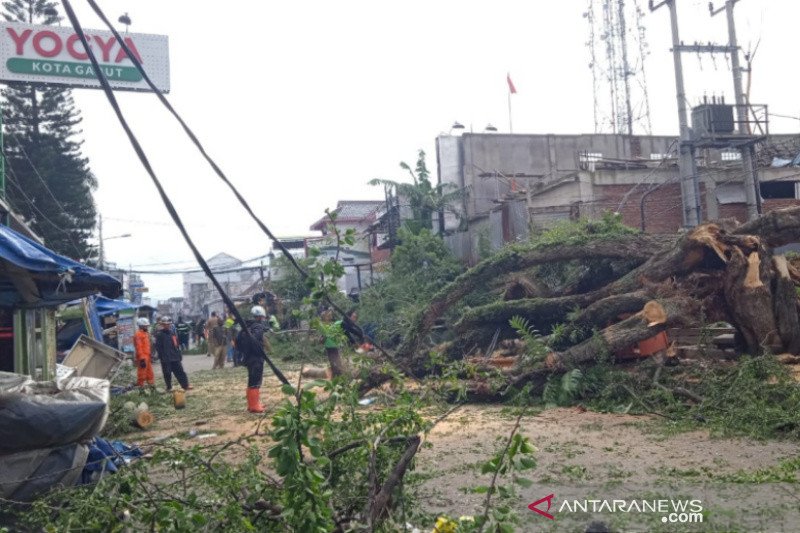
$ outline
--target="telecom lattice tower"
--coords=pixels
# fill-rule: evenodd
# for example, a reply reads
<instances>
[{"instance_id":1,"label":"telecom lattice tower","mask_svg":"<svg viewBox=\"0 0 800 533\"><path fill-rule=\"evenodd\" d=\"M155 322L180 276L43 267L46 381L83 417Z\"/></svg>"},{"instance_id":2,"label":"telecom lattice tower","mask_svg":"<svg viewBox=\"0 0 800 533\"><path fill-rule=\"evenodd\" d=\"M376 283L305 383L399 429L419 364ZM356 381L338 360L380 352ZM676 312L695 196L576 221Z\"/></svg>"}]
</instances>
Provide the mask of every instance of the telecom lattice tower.
<instances>
[{"instance_id":1,"label":"telecom lattice tower","mask_svg":"<svg viewBox=\"0 0 800 533\"><path fill-rule=\"evenodd\" d=\"M648 135L652 132L648 92L645 71L645 60L649 53L643 22L644 12L640 6L640 0L589 0L584 17L588 20L590 36L586 46L590 49L591 60L589 65L592 72L593 84L595 133L612 133L633 135L634 130Z\"/></svg>"}]
</instances>

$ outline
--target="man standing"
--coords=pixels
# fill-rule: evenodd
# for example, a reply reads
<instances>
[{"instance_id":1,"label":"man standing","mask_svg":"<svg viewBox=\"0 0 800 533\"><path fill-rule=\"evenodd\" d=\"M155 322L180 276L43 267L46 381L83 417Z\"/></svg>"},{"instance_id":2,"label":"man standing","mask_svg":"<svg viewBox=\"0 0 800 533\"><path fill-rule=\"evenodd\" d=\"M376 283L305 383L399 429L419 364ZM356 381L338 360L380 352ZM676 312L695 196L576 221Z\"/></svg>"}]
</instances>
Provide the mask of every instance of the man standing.
<instances>
[{"instance_id":1,"label":"man standing","mask_svg":"<svg viewBox=\"0 0 800 533\"><path fill-rule=\"evenodd\" d=\"M254 321L249 328L252 339L244 329L236 337L236 347L243 353L248 372L247 399L249 412L258 413L264 412L265 408L260 402L260 389L263 379L264 358L259 347L260 346L265 354L271 352L271 346L266 335L269 327L266 321L267 316L264 308L260 306L254 306L251 311Z\"/></svg>"},{"instance_id":2,"label":"man standing","mask_svg":"<svg viewBox=\"0 0 800 533\"><path fill-rule=\"evenodd\" d=\"M155 387L154 382L154 375L152 367L151 354L151 344L149 330L150 323L148 319L144 317L137 318L138 329L134 335L135 362L137 370L137 385L141 388L144 386L145 382L152 387Z\"/></svg>"},{"instance_id":3,"label":"man standing","mask_svg":"<svg viewBox=\"0 0 800 533\"><path fill-rule=\"evenodd\" d=\"M156 334L155 347L161 361L163 375L168 393L172 388L172 375L174 374L182 388L185 390L190 390L194 388L188 383L188 378L182 365L182 355L178 345L177 335L172 330L173 323L171 317L165 316L158 321L161 327Z\"/></svg>"},{"instance_id":4,"label":"man standing","mask_svg":"<svg viewBox=\"0 0 800 533\"><path fill-rule=\"evenodd\" d=\"M189 339L191 328L189 324L184 321L182 317L179 317L177 327L176 326L179 342L179 346L181 350L188 350Z\"/></svg>"},{"instance_id":5,"label":"man standing","mask_svg":"<svg viewBox=\"0 0 800 533\"><path fill-rule=\"evenodd\" d=\"M196 344L199 348L201 346L202 342L205 338L205 321L201 316L197 321L195 332L196 336Z\"/></svg>"},{"instance_id":6,"label":"man standing","mask_svg":"<svg viewBox=\"0 0 800 533\"><path fill-rule=\"evenodd\" d=\"M235 339L237 331L235 321L229 309L226 316L226 318L223 323L223 327L225 334L225 341L227 361L233 363L233 366L239 366L239 362L235 358Z\"/></svg>"},{"instance_id":7,"label":"man standing","mask_svg":"<svg viewBox=\"0 0 800 533\"><path fill-rule=\"evenodd\" d=\"M208 335L209 351L213 358L213 364L212 369L220 369L224 368L225 358L225 333L222 322L221 317L213 317L208 323ZM214 325L213 320L217 320Z\"/></svg>"},{"instance_id":8,"label":"man standing","mask_svg":"<svg viewBox=\"0 0 800 533\"><path fill-rule=\"evenodd\" d=\"M208 349L208 355L212 357L213 363L212 369L218 368L217 363L217 357L221 344L212 334L218 326L219 322L216 312L211 312L211 314L205 325L205 333Z\"/></svg>"}]
</instances>

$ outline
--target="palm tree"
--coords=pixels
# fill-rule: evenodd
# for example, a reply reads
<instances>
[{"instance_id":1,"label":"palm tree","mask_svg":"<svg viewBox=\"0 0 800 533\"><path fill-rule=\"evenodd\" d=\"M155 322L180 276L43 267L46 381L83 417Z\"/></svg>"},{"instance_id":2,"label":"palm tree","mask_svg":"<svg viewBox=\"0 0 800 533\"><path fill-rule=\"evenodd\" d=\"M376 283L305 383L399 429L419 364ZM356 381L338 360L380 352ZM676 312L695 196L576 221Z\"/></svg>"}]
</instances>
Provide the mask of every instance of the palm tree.
<instances>
[{"instance_id":1,"label":"palm tree","mask_svg":"<svg viewBox=\"0 0 800 533\"><path fill-rule=\"evenodd\" d=\"M377 178L369 181L369 185L380 185L393 188L397 196L404 198L413 215L412 219L404 221L406 228L417 235L422 229L433 230L433 213L440 213L440 230L443 230L443 212L448 211L459 217L459 213L452 205L453 201L462 198L465 191L450 183L433 185L430 179L430 173L425 162L425 152L420 149L418 153L418 158L414 170L405 162L400 162L400 167L410 173L413 183L401 182Z\"/></svg>"}]
</instances>

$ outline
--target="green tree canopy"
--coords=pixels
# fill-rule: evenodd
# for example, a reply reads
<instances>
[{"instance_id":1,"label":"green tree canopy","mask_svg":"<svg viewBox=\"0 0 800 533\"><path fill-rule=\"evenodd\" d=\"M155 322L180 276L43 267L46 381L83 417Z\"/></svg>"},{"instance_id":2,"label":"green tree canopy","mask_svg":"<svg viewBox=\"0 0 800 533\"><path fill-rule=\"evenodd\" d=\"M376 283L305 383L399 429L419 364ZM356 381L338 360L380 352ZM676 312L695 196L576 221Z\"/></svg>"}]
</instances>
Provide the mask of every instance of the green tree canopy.
<instances>
[{"instance_id":1,"label":"green tree canopy","mask_svg":"<svg viewBox=\"0 0 800 533\"><path fill-rule=\"evenodd\" d=\"M2 109L6 174L6 197L13 209L24 217L36 233L43 237L47 246L60 253L79 260L94 256L94 247L88 243L95 227L96 211L92 194L97 184L89 168L88 159L82 155L79 125L82 119L69 90L62 87L9 81L1 92L3 98ZM3 2L3 16L7 21L41 24L53 24L60 18L56 10L57 3L43 0L11 0Z\"/></svg>"},{"instance_id":2,"label":"green tree canopy","mask_svg":"<svg viewBox=\"0 0 800 533\"><path fill-rule=\"evenodd\" d=\"M424 150L419 150L416 164L414 170L405 162L400 162L400 167L408 172L412 179L412 183L381 179L374 179L369 181L369 185L382 185L394 188L398 196L406 201L412 212L412 219L404 221L404 226L414 234L418 234L422 229L433 230L433 215L441 211L449 211L457 215L459 214L452 208L452 203L463 195L463 190L457 190L453 184L439 184L435 185L431 182L430 173L426 165Z\"/></svg>"}]
</instances>

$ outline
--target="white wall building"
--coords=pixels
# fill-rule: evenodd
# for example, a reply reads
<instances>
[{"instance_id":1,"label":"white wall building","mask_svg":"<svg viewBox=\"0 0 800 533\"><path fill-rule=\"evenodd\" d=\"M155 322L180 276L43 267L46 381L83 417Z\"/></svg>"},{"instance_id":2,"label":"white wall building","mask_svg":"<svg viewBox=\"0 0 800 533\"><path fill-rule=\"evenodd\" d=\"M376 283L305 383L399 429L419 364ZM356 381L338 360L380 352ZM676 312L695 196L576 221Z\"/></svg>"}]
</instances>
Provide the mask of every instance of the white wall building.
<instances>
[{"instance_id":1,"label":"white wall building","mask_svg":"<svg viewBox=\"0 0 800 533\"><path fill-rule=\"evenodd\" d=\"M183 274L183 292L184 296L182 312L182 316L191 318L206 317L213 311L221 312L221 304L211 309L209 305L220 303L220 294L202 271ZM262 276L258 265L251 267L243 267L241 260L224 253L220 253L207 260L209 266L228 295L233 297L243 292Z\"/></svg>"}]
</instances>

